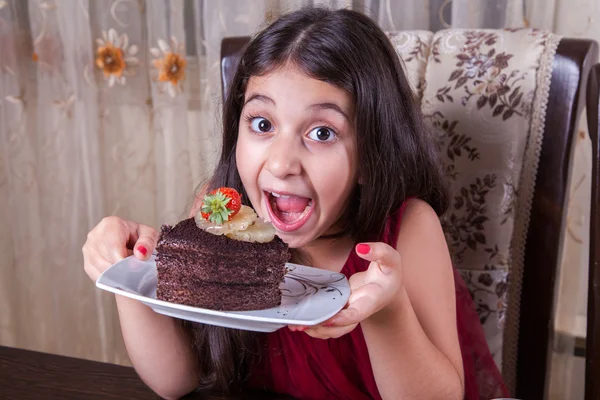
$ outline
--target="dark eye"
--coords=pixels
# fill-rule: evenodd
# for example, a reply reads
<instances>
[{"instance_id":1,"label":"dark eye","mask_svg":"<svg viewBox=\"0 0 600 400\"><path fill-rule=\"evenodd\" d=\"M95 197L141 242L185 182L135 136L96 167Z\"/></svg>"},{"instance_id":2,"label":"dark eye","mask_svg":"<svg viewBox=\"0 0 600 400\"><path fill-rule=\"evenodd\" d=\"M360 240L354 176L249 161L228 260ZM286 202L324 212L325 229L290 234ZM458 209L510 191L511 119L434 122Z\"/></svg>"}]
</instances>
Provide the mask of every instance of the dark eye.
<instances>
[{"instance_id":1,"label":"dark eye","mask_svg":"<svg viewBox=\"0 0 600 400\"><path fill-rule=\"evenodd\" d=\"M270 132L272 129L272 124L267 119L260 117L256 117L251 120L251 129L254 131L258 133L263 133Z\"/></svg>"},{"instance_id":2,"label":"dark eye","mask_svg":"<svg viewBox=\"0 0 600 400\"><path fill-rule=\"evenodd\" d=\"M333 141L336 137L336 134L331 129L324 127L317 127L310 131L308 137L313 140L316 141L325 142L329 142Z\"/></svg>"}]
</instances>

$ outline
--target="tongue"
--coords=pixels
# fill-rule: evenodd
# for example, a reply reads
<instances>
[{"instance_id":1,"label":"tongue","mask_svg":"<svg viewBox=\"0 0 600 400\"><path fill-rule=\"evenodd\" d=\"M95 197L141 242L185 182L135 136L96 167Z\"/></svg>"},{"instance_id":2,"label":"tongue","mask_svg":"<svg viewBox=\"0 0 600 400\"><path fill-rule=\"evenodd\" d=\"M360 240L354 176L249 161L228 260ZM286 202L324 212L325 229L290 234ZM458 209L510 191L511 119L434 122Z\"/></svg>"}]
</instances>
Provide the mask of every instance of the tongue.
<instances>
[{"instance_id":1,"label":"tongue","mask_svg":"<svg viewBox=\"0 0 600 400\"><path fill-rule=\"evenodd\" d=\"M287 213L294 212L298 213L303 211L307 207L310 200L309 198L293 196L289 197L276 197L275 202L279 210Z\"/></svg>"}]
</instances>

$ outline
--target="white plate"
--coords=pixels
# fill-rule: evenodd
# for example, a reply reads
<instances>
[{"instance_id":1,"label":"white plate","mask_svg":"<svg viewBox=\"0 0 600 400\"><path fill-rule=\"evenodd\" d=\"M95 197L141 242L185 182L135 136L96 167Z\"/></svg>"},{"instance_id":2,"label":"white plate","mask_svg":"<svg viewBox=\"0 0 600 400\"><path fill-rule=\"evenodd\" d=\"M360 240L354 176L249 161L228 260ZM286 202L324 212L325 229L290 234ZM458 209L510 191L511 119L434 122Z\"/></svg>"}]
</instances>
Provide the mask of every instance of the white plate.
<instances>
[{"instance_id":1,"label":"white plate","mask_svg":"<svg viewBox=\"0 0 600 400\"><path fill-rule=\"evenodd\" d=\"M282 301L281 306L263 310L245 311L218 311L194 307L158 300L156 298L157 273L154 254L149 260L143 261L131 256L109 267L99 278L96 283L97 287L110 292L138 300L152 308L155 312L190 321L231 328L263 332L272 332L287 325L316 325L330 318L344 307L350 294L349 283L343 274L290 263L286 264L289 270L280 287L282 291Z\"/></svg>"}]
</instances>

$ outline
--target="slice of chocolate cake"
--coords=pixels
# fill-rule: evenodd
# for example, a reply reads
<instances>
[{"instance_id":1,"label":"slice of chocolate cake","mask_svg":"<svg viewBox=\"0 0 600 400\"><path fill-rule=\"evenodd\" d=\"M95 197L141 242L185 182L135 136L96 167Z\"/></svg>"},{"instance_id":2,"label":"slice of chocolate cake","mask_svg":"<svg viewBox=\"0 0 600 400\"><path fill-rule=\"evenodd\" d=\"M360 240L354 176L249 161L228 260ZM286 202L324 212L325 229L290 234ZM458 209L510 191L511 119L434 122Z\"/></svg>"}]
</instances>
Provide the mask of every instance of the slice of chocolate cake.
<instances>
[{"instance_id":1,"label":"slice of chocolate cake","mask_svg":"<svg viewBox=\"0 0 600 400\"><path fill-rule=\"evenodd\" d=\"M158 271L157 298L161 300L204 308L231 311L254 310L269 308L279 305L281 301L281 295L279 287L285 273L285 264L289 259L288 247L282 240L274 235L275 231L271 225L260 220L250 207L240 206L237 210L219 221L220 223L211 222L208 213L199 213L197 217L184 220L173 227L163 225L158 242L156 262Z\"/></svg>"}]
</instances>

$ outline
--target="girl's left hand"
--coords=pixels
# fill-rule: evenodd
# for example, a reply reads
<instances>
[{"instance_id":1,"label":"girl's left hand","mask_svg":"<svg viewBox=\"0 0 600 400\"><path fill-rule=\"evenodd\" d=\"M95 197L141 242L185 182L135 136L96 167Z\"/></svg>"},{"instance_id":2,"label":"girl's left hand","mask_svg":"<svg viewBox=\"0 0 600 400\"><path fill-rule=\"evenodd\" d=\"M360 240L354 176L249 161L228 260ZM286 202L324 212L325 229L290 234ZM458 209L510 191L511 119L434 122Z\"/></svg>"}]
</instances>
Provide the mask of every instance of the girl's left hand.
<instances>
[{"instance_id":1,"label":"girl's left hand","mask_svg":"<svg viewBox=\"0 0 600 400\"><path fill-rule=\"evenodd\" d=\"M385 308L393 307L400 299L400 294L402 287L402 260L398 251L385 243L379 242L375 243L362 243L357 245L355 250L360 257L370 262L368 269L363 272L356 273L350 277L349 281L351 290L350 296L345 308L333 317L321 324L314 326L288 326L293 331L303 331L313 337L322 339L337 338L353 330L359 323L372 317Z\"/></svg>"}]
</instances>

